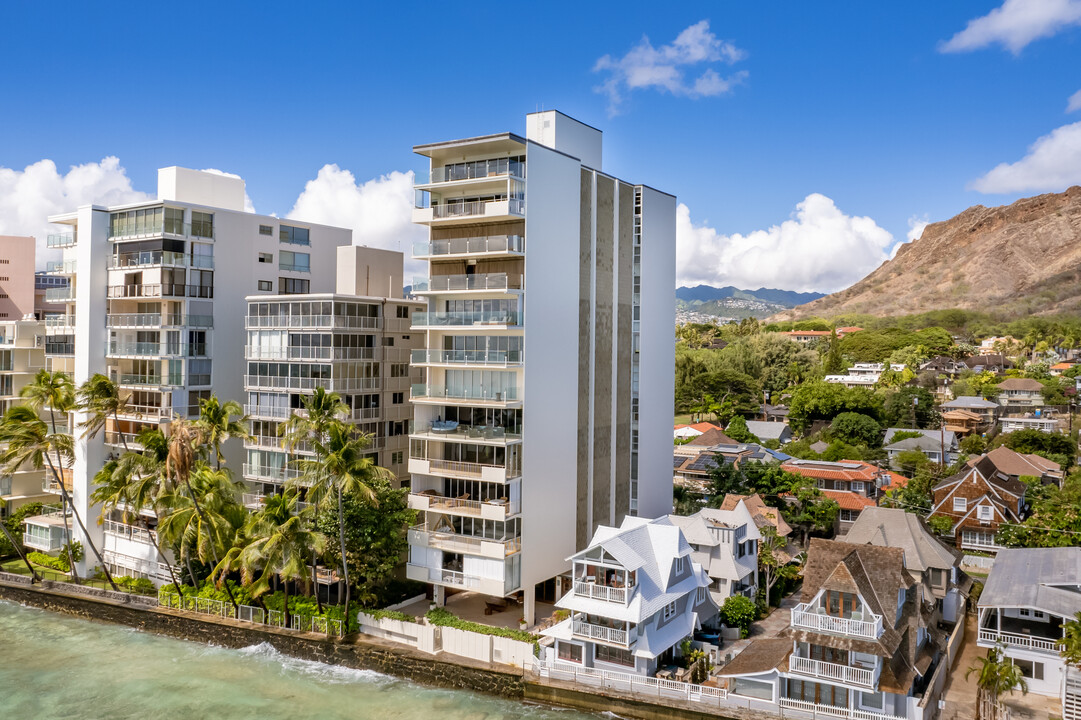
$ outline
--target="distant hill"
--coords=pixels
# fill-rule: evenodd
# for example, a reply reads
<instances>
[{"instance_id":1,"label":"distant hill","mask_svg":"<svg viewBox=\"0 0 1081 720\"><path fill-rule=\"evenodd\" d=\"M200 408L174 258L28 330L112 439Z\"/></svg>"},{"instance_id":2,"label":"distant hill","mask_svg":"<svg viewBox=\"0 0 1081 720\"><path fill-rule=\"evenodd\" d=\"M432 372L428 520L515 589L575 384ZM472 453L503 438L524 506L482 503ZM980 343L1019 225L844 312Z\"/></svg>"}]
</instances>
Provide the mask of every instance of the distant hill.
<instances>
[{"instance_id":1,"label":"distant hill","mask_svg":"<svg viewBox=\"0 0 1081 720\"><path fill-rule=\"evenodd\" d=\"M919 239L900 247L895 257L849 288L773 316L773 320L789 320L817 316L827 317L860 313L889 316L956 308L985 310L1009 316L1076 312L1081 311L1081 187L1075 186L1063 192L1018 200L1010 205L990 208L973 206L949 220L928 225Z\"/></svg>"},{"instance_id":2,"label":"distant hill","mask_svg":"<svg viewBox=\"0 0 1081 720\"><path fill-rule=\"evenodd\" d=\"M706 303L710 301L721 300L729 298L737 298L749 300L756 300L785 307L791 307L809 302L824 297L824 293L810 292L798 292L767 288L760 288L756 290L744 290L729 286L719 288L707 285L700 285L693 287L682 287L676 290L677 300L681 300L687 303L696 302Z\"/></svg>"}]
</instances>

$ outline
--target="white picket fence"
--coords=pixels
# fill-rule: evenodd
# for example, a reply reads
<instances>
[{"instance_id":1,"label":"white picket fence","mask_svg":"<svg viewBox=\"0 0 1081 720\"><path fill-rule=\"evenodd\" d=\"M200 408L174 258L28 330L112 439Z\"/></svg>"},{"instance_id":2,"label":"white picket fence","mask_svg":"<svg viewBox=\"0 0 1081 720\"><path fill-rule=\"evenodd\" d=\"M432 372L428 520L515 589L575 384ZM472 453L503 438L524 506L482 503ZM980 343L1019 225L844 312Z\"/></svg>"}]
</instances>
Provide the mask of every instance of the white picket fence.
<instances>
[{"instance_id":1,"label":"white picket fence","mask_svg":"<svg viewBox=\"0 0 1081 720\"><path fill-rule=\"evenodd\" d=\"M235 613L231 603L213 599L190 596L181 597L163 587L158 592L158 606L162 607L235 620L256 625L263 625L286 629L284 612L272 610L265 611L261 608L247 605L239 605ZM343 637L342 621L327 618L292 614L289 629Z\"/></svg>"}]
</instances>

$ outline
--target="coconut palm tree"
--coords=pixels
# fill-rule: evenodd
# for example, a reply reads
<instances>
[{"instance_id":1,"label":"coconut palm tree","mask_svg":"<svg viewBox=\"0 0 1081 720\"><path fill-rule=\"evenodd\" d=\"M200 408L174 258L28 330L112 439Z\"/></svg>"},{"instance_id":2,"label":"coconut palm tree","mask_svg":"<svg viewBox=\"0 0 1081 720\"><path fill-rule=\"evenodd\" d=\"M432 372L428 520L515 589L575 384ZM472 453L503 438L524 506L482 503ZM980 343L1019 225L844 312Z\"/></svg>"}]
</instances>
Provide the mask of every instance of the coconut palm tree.
<instances>
[{"instance_id":1,"label":"coconut palm tree","mask_svg":"<svg viewBox=\"0 0 1081 720\"><path fill-rule=\"evenodd\" d=\"M287 487L294 489L305 488L307 500L316 511L329 509L335 505L338 518L339 542L342 561L342 575L345 585L345 617L349 617L351 586L348 569L343 500L343 496L351 496L374 504L376 495L371 483L379 476L389 477L388 471L376 465L367 449L370 445L370 438L356 432L353 427L339 420L335 420L326 425L323 435L312 440L313 458L303 458L297 462L301 472L300 477L289 481Z\"/></svg>"},{"instance_id":2,"label":"coconut palm tree","mask_svg":"<svg viewBox=\"0 0 1081 720\"><path fill-rule=\"evenodd\" d=\"M976 662L967 669L965 675L966 681L974 672L977 676L978 697L977 702L977 720L998 720L1000 704L999 697L1007 693L1013 694L1014 689L1019 688L1023 694L1027 694L1027 684L1019 667L1015 665L1005 656L1000 647L990 648L986 657L978 657Z\"/></svg>"},{"instance_id":3,"label":"coconut palm tree","mask_svg":"<svg viewBox=\"0 0 1081 720\"><path fill-rule=\"evenodd\" d=\"M221 469L224 460L221 451L222 444L231 438L248 438L247 419L243 412L243 407L237 402L230 400L223 403L215 395L201 402L200 417L195 423L201 432L203 442L210 446L215 456L217 469Z\"/></svg>"},{"instance_id":4,"label":"coconut palm tree","mask_svg":"<svg viewBox=\"0 0 1081 720\"><path fill-rule=\"evenodd\" d=\"M56 432L55 418L53 418L52 431L34 407L29 403L9 408L0 421L0 442L5 443L6 449L0 453L0 466L7 472L14 472L21 467L45 471L57 479L64 505L71 512L111 586L119 591L97 547L93 542L64 482L63 469L72 462L74 455L74 443L71 435ZM73 579L78 578L71 538L71 531L65 512L63 516L66 533L69 539L67 546L70 572ZM68 402L68 408L73 401L73 395L66 400L62 396L56 399L57 404ZM53 375L42 370L35 380L35 385L43 373L48 376Z\"/></svg>"},{"instance_id":5,"label":"coconut palm tree","mask_svg":"<svg viewBox=\"0 0 1081 720\"><path fill-rule=\"evenodd\" d=\"M323 534L310 529L310 525L295 513L297 500L295 491L286 494L268 498L262 509L250 516L242 531L244 544L234 546L214 570L221 578L230 571L239 570L243 581L254 597L258 598L271 589L270 580L276 576L282 580L284 623L286 627L290 625L289 605L289 582L303 580L306 592L310 592L307 560L314 554L322 554L327 541Z\"/></svg>"},{"instance_id":6,"label":"coconut palm tree","mask_svg":"<svg viewBox=\"0 0 1081 720\"><path fill-rule=\"evenodd\" d=\"M0 519L0 530L6 539L13 547L29 571L31 576L31 584L38 582L42 579L38 574L35 568L28 559L20 542L16 542L15 538L11 534L5 522Z\"/></svg>"},{"instance_id":7,"label":"coconut palm tree","mask_svg":"<svg viewBox=\"0 0 1081 720\"><path fill-rule=\"evenodd\" d=\"M225 549L233 546L237 530L242 527L247 513L237 500L240 488L226 470L216 470L200 462L191 469L181 482L177 482L163 493L160 500L164 513L158 517L158 531L162 540L177 548L187 568L193 584L197 584L191 565L192 554L202 563L218 566ZM235 610L238 606L227 582L225 588Z\"/></svg>"},{"instance_id":8,"label":"coconut palm tree","mask_svg":"<svg viewBox=\"0 0 1081 720\"><path fill-rule=\"evenodd\" d=\"M121 397L118 387L111 379L101 373L95 373L75 391L79 407L88 414L87 419L79 424L84 430L84 437L94 438L106 425L111 418L118 431L124 451L129 450L124 434L119 432L119 414L128 410L130 405L128 397Z\"/></svg>"}]
</instances>

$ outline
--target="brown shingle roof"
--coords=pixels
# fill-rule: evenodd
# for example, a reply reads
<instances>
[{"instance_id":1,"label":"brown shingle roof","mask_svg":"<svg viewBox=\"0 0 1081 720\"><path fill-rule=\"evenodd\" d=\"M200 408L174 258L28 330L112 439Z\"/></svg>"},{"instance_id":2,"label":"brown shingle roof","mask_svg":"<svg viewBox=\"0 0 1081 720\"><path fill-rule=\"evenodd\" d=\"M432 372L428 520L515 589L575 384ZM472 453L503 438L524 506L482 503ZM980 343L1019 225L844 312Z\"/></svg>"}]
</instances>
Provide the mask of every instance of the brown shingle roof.
<instances>
[{"instance_id":1,"label":"brown shingle roof","mask_svg":"<svg viewBox=\"0 0 1081 720\"><path fill-rule=\"evenodd\" d=\"M753 641L728 664L723 667L717 675L724 676L753 675L768 672L776 668L787 669L786 661L793 648L792 640L785 638L767 638Z\"/></svg>"},{"instance_id":2,"label":"brown shingle roof","mask_svg":"<svg viewBox=\"0 0 1081 720\"><path fill-rule=\"evenodd\" d=\"M685 445L696 446L711 446L723 444L732 445L737 444L736 442L723 433L720 429L715 428L707 431L691 440Z\"/></svg>"},{"instance_id":3,"label":"brown shingle roof","mask_svg":"<svg viewBox=\"0 0 1081 720\"><path fill-rule=\"evenodd\" d=\"M1000 446L986 454L986 458L990 461L998 471L1008 475L1018 477L1025 475L1039 476L1046 472L1059 473L1062 467L1058 464L1036 455L1020 454L1004 446Z\"/></svg>"},{"instance_id":4,"label":"brown shingle roof","mask_svg":"<svg viewBox=\"0 0 1081 720\"><path fill-rule=\"evenodd\" d=\"M1009 378L996 385L1001 390L1008 390L1038 392L1042 390L1043 386L1039 381L1028 378Z\"/></svg>"},{"instance_id":5,"label":"brown shingle roof","mask_svg":"<svg viewBox=\"0 0 1081 720\"><path fill-rule=\"evenodd\" d=\"M758 493L750 495L726 494L722 502L721 510L734 510L741 499L754 518L756 526L760 529L768 524L776 528L778 536L784 537L790 534L792 530L780 513L778 509L766 505Z\"/></svg>"}]
</instances>

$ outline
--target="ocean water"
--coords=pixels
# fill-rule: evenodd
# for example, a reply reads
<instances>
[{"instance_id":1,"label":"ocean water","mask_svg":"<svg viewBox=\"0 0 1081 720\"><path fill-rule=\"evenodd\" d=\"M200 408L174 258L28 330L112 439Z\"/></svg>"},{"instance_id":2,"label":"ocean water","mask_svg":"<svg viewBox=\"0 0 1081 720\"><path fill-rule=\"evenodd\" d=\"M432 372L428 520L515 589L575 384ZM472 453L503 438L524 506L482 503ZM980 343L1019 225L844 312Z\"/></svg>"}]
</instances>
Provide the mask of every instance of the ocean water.
<instances>
[{"instance_id":1,"label":"ocean water","mask_svg":"<svg viewBox=\"0 0 1081 720\"><path fill-rule=\"evenodd\" d=\"M118 626L100 624L0 601L0 716L6 720L65 718L207 718L289 720L347 718L359 720L583 720L597 716L498 699L465 691L432 689L370 671L348 669L284 657L267 644L234 650L165 638Z\"/></svg>"}]
</instances>

